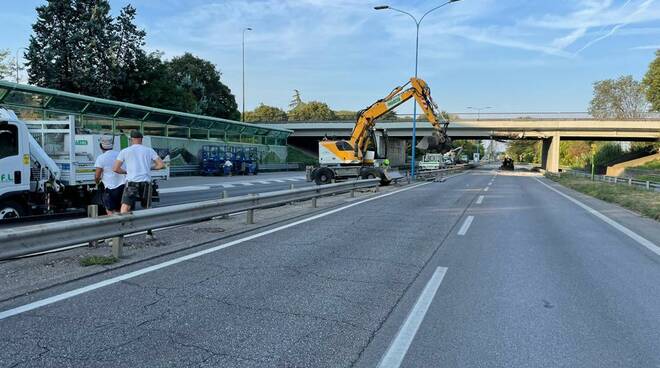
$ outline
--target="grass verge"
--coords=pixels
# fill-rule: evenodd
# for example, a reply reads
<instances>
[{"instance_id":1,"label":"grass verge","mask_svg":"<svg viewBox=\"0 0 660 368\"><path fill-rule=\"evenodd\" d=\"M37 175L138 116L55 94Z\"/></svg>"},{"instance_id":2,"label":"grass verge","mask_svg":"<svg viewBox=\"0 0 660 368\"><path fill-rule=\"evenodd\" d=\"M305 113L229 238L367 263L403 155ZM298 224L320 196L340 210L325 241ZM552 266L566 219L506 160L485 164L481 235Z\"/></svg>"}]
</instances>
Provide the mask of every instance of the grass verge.
<instances>
[{"instance_id":1,"label":"grass verge","mask_svg":"<svg viewBox=\"0 0 660 368\"><path fill-rule=\"evenodd\" d=\"M80 265L84 267L86 267L96 265L109 265L118 262L117 258L113 256L87 256L89 257L82 258L80 261Z\"/></svg>"},{"instance_id":2,"label":"grass verge","mask_svg":"<svg viewBox=\"0 0 660 368\"><path fill-rule=\"evenodd\" d=\"M546 177L567 187L591 196L608 202L617 204L660 222L660 193L636 188L623 185L617 185L603 182L593 181L587 178L581 178L564 175L560 178L550 175Z\"/></svg>"}]
</instances>

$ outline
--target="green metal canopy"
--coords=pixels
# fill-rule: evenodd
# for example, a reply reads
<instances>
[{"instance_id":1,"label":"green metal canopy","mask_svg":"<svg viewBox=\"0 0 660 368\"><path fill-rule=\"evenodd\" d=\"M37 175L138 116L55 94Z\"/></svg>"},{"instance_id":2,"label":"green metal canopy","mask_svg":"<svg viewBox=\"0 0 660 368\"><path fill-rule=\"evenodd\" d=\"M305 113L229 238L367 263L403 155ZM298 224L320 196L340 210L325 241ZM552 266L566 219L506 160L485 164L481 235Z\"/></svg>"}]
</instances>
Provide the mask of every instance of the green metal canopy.
<instances>
[{"instance_id":1,"label":"green metal canopy","mask_svg":"<svg viewBox=\"0 0 660 368\"><path fill-rule=\"evenodd\" d=\"M69 114L88 115L116 119L124 119L189 128L225 131L234 134L242 134L285 139L293 132L289 130L244 123L236 121L138 105L134 104L82 95L51 89L0 81L0 104L9 107L32 108Z\"/></svg>"}]
</instances>

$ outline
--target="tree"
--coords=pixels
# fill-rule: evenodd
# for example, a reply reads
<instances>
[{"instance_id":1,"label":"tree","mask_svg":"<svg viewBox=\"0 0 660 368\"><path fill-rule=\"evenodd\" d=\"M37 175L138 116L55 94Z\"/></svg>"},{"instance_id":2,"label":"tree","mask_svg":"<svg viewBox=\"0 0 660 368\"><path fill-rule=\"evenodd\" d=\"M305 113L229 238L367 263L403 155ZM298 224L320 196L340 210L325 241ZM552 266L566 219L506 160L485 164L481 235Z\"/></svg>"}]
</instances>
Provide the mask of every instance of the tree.
<instances>
[{"instance_id":1,"label":"tree","mask_svg":"<svg viewBox=\"0 0 660 368\"><path fill-rule=\"evenodd\" d=\"M591 142L583 141L562 141L560 144L560 164L574 168L583 168L591 161Z\"/></svg>"},{"instance_id":2,"label":"tree","mask_svg":"<svg viewBox=\"0 0 660 368\"><path fill-rule=\"evenodd\" d=\"M644 77L643 82L646 88L646 99L651 103L651 108L655 111L660 111L660 50L656 50L656 57L652 63L650 64L649 69Z\"/></svg>"},{"instance_id":3,"label":"tree","mask_svg":"<svg viewBox=\"0 0 660 368\"><path fill-rule=\"evenodd\" d=\"M7 78L5 77L11 76L10 75L12 71L12 60L7 59L11 51L7 50L0 50L0 79Z\"/></svg>"},{"instance_id":4,"label":"tree","mask_svg":"<svg viewBox=\"0 0 660 368\"><path fill-rule=\"evenodd\" d=\"M32 25L33 33L30 37L30 43L25 56L29 67L29 83L40 86L74 92L81 92L78 83L82 74L76 65L80 57L78 43L80 38L77 34L79 23L79 18L71 0L49 0L47 4L37 7L37 21Z\"/></svg>"},{"instance_id":5,"label":"tree","mask_svg":"<svg viewBox=\"0 0 660 368\"><path fill-rule=\"evenodd\" d=\"M147 55L143 49L145 42L146 32L135 25L136 9L129 4L122 9L114 24L115 41L113 47L111 56L113 59L113 83L112 94L115 99L126 101L134 101L136 97L136 91L147 81L143 77L143 72L149 68Z\"/></svg>"},{"instance_id":6,"label":"tree","mask_svg":"<svg viewBox=\"0 0 660 368\"><path fill-rule=\"evenodd\" d=\"M516 161L523 162L536 163L540 162L540 142L531 140L514 140L507 143L506 154L512 158Z\"/></svg>"},{"instance_id":7,"label":"tree","mask_svg":"<svg viewBox=\"0 0 660 368\"><path fill-rule=\"evenodd\" d=\"M182 56L173 58L168 64L169 75L177 84L181 88L192 93L195 97L197 101L195 108L190 112L228 119L238 120L240 116L235 98L230 89L220 81L221 74L212 63L203 59L196 57L189 53L186 53Z\"/></svg>"},{"instance_id":8,"label":"tree","mask_svg":"<svg viewBox=\"0 0 660 368\"><path fill-rule=\"evenodd\" d=\"M188 112L194 111L197 105L197 101L196 97L192 92L181 87L177 83L171 76L167 63L163 61L161 53L156 52L145 56L139 61L139 78L144 81L135 92L133 99L134 103L155 107L179 111Z\"/></svg>"},{"instance_id":9,"label":"tree","mask_svg":"<svg viewBox=\"0 0 660 368\"><path fill-rule=\"evenodd\" d=\"M251 111L246 112L245 117L245 122L278 122L287 121L288 119L287 113L281 109L272 106L268 106L261 103L258 107Z\"/></svg>"},{"instance_id":10,"label":"tree","mask_svg":"<svg viewBox=\"0 0 660 368\"><path fill-rule=\"evenodd\" d=\"M288 115L290 121L321 121L336 120L338 119L335 113L324 103L316 101L312 101L307 103L302 103L290 111Z\"/></svg>"},{"instance_id":11,"label":"tree","mask_svg":"<svg viewBox=\"0 0 660 368\"><path fill-rule=\"evenodd\" d=\"M636 119L642 117L647 110L648 103L645 98L645 87L639 82L635 80L629 75L620 77L616 80L611 79L594 82L594 96L590 104L589 111L592 116L599 119Z\"/></svg>"},{"instance_id":12,"label":"tree","mask_svg":"<svg viewBox=\"0 0 660 368\"><path fill-rule=\"evenodd\" d=\"M485 152L485 148L483 146L480 141L468 140L455 140L451 142L454 148L459 147L463 147L462 155L463 154L467 155L471 160L474 153L479 153L482 158Z\"/></svg>"}]
</instances>

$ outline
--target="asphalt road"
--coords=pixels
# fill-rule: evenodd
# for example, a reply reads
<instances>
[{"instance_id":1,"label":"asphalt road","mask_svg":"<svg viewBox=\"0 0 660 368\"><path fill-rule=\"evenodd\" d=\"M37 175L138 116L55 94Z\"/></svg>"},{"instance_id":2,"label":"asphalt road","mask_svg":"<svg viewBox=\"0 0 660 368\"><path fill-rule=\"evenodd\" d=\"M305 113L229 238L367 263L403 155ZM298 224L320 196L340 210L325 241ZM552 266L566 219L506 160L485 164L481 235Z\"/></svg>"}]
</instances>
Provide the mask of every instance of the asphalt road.
<instances>
[{"instance_id":1,"label":"asphalt road","mask_svg":"<svg viewBox=\"0 0 660 368\"><path fill-rule=\"evenodd\" d=\"M529 176L503 176L484 170L452 178L442 183L429 183L303 220L209 246L203 253L191 253L184 259L159 260L39 293L0 305L0 367L289 367L411 367L660 367L660 255L653 253L657 229L644 230L647 247ZM649 224L643 219L627 219L626 226L633 231ZM62 293L74 290L75 295L63 300Z\"/></svg>"}]
</instances>

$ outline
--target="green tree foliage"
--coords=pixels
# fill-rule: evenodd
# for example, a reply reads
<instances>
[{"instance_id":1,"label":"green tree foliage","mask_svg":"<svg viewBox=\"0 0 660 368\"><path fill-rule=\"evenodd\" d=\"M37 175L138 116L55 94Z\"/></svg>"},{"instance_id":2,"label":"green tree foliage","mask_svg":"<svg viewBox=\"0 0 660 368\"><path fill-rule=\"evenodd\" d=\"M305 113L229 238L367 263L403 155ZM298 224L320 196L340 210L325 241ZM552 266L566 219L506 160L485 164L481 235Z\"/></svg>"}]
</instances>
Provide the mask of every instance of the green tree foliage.
<instances>
[{"instance_id":1,"label":"green tree foliage","mask_svg":"<svg viewBox=\"0 0 660 368\"><path fill-rule=\"evenodd\" d=\"M316 101L312 101L310 102L305 102L301 103L293 109L289 111L288 116L290 121L321 121L336 120L338 119L334 111L330 109L328 105L324 103Z\"/></svg>"},{"instance_id":2,"label":"green tree foliage","mask_svg":"<svg viewBox=\"0 0 660 368\"><path fill-rule=\"evenodd\" d=\"M651 108L655 111L660 111L660 50L656 50L656 57L652 63L650 64L649 69L644 77L643 82L646 88L646 99L651 103Z\"/></svg>"},{"instance_id":3,"label":"green tree foliage","mask_svg":"<svg viewBox=\"0 0 660 368\"><path fill-rule=\"evenodd\" d=\"M519 162L538 163L540 162L540 141L530 140L513 140L508 143L505 153L510 157Z\"/></svg>"},{"instance_id":4,"label":"green tree foliage","mask_svg":"<svg viewBox=\"0 0 660 368\"><path fill-rule=\"evenodd\" d=\"M109 0L49 0L37 9L37 20L34 25L29 47L25 56L29 70L29 83L39 86L95 96L120 100L144 105L237 120L240 116L235 99L228 87L220 81L221 74L212 63L187 53L170 61L163 61L160 53L146 54L143 48L146 33L135 25L136 9L129 5L123 8L116 18L111 17Z\"/></svg>"},{"instance_id":5,"label":"green tree foliage","mask_svg":"<svg viewBox=\"0 0 660 368\"><path fill-rule=\"evenodd\" d=\"M560 141L560 165L568 166L574 168L584 168L591 160L591 147L590 142L584 141Z\"/></svg>"},{"instance_id":6,"label":"green tree foliage","mask_svg":"<svg viewBox=\"0 0 660 368\"><path fill-rule=\"evenodd\" d=\"M594 95L589 107L589 111L594 118L605 119L634 119L642 117L647 110L646 91L644 86L641 82L634 80L632 76L623 76L615 80L610 79L594 82Z\"/></svg>"},{"instance_id":7,"label":"green tree foliage","mask_svg":"<svg viewBox=\"0 0 660 368\"><path fill-rule=\"evenodd\" d=\"M477 140L456 140L452 141L453 148L459 147L463 147L463 151L462 154L466 154L471 161L474 153L479 153L482 158L485 152L485 149L481 142Z\"/></svg>"},{"instance_id":8,"label":"green tree foliage","mask_svg":"<svg viewBox=\"0 0 660 368\"><path fill-rule=\"evenodd\" d=\"M336 110L335 113L337 117L337 120L348 121L355 121L357 118L357 114L359 114L355 111L345 110Z\"/></svg>"},{"instance_id":9,"label":"green tree foliage","mask_svg":"<svg viewBox=\"0 0 660 368\"><path fill-rule=\"evenodd\" d=\"M251 111L246 112L245 117L245 122L280 122L287 121L288 119L287 113L281 109L261 103L258 107Z\"/></svg>"},{"instance_id":10,"label":"green tree foliage","mask_svg":"<svg viewBox=\"0 0 660 368\"><path fill-rule=\"evenodd\" d=\"M620 145L615 143L605 143L599 145L596 151L594 159L595 165L598 167L604 167L616 160L620 158L624 153Z\"/></svg>"},{"instance_id":11,"label":"green tree foliage","mask_svg":"<svg viewBox=\"0 0 660 368\"><path fill-rule=\"evenodd\" d=\"M151 79L146 79L144 74L150 66L150 60L143 49L145 42L146 32L135 25L136 9L129 4L122 9L114 25L114 30L116 39L114 43L112 52L110 56L113 58L113 73L114 83L112 91L112 96L117 99L124 101L136 101L137 93L144 83Z\"/></svg>"},{"instance_id":12,"label":"green tree foliage","mask_svg":"<svg viewBox=\"0 0 660 368\"><path fill-rule=\"evenodd\" d=\"M196 103L191 112L211 116L236 120L240 119L240 115L237 104L234 97L229 88L220 81L221 73L217 70L215 65L210 62L194 56L190 53L186 53L182 56L173 58L168 64L169 77L174 80L179 88L185 92L192 94L196 98Z\"/></svg>"},{"instance_id":13,"label":"green tree foliage","mask_svg":"<svg viewBox=\"0 0 660 368\"><path fill-rule=\"evenodd\" d=\"M10 75L12 71L12 64L11 60L8 59L9 54L9 50L0 50L0 79L7 78L5 77L11 76Z\"/></svg>"}]
</instances>

